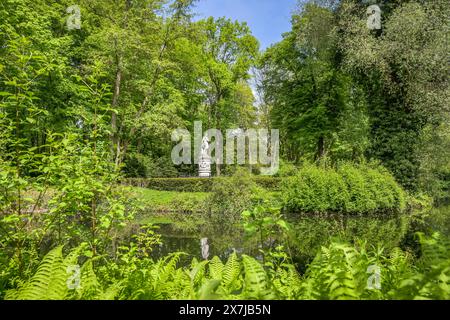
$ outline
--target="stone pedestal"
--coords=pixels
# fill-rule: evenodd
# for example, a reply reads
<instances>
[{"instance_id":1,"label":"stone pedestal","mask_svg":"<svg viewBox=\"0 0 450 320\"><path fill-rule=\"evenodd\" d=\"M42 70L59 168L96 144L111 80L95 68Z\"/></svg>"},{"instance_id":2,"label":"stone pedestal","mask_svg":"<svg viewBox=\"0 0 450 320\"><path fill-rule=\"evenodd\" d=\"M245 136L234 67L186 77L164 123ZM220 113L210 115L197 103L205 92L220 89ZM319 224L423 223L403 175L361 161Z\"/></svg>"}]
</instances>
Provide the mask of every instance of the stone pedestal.
<instances>
[{"instance_id":1,"label":"stone pedestal","mask_svg":"<svg viewBox=\"0 0 450 320\"><path fill-rule=\"evenodd\" d=\"M201 157L199 160L199 177L203 177L207 178L211 177L211 160L210 158L206 156L207 157Z\"/></svg>"}]
</instances>

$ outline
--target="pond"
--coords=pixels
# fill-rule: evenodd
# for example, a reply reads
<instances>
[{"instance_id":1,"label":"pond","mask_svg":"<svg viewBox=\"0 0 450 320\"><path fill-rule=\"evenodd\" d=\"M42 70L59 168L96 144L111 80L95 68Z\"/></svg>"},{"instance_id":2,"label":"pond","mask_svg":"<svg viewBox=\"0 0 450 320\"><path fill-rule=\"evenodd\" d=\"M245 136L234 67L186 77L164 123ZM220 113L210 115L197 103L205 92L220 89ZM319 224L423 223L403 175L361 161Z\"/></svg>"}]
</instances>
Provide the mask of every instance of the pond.
<instances>
[{"instance_id":1,"label":"pond","mask_svg":"<svg viewBox=\"0 0 450 320\"><path fill-rule=\"evenodd\" d=\"M239 254L246 254L255 257L259 256L258 245L254 240L246 238L243 230L237 229L233 233L221 232L216 228L201 228L196 232L182 230L171 224L163 224L155 231L161 235L162 243L153 250L153 258L160 258L175 252L183 252L189 254L191 258L195 257L199 260L203 259L202 254L202 239L207 239L209 258L217 256L224 261L235 251Z\"/></svg>"},{"instance_id":2,"label":"pond","mask_svg":"<svg viewBox=\"0 0 450 320\"><path fill-rule=\"evenodd\" d=\"M353 243L363 240L369 246L380 246L389 251L392 248L406 245L410 247L412 238L417 231L435 230L447 235L450 227L449 218L450 206L433 209L428 215L426 224L417 229L417 223L412 223L412 214L393 215L377 214L358 216L328 215L329 216L297 215L287 218L291 225L291 235L289 242L289 249L295 260L303 264L311 260L323 246L334 240L338 239ZM199 260L203 260L201 239L207 239L209 258L217 256L224 261L235 251L239 254L246 254L262 260L258 239L246 237L243 228L238 225L233 226L221 223L206 222L195 227L187 227L182 223L175 223L167 221L163 223L157 223L156 233L161 235L162 244L153 248L152 257L158 259L171 253L183 252L188 254L186 261L190 261L194 257ZM138 229L130 230L127 238L136 233L139 228L137 224ZM437 230L436 225L442 226ZM275 239L272 245L277 243Z\"/></svg>"}]
</instances>

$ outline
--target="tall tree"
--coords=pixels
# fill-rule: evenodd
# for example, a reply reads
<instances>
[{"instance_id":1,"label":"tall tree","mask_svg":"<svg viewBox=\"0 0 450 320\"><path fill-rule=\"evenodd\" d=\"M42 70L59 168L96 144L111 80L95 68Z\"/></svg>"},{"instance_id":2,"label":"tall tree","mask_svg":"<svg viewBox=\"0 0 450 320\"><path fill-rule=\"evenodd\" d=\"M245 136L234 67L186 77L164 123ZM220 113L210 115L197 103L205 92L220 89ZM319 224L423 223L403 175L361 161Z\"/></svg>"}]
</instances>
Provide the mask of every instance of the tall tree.
<instances>
[{"instance_id":1,"label":"tall tree","mask_svg":"<svg viewBox=\"0 0 450 320\"><path fill-rule=\"evenodd\" d=\"M253 97L247 83L250 77L250 69L254 64L258 55L259 45L257 39L253 36L247 24L236 22L223 18L215 19L211 17L198 23L202 34L201 43L206 69L206 88L206 97L207 119L209 127L222 130L241 123L243 119L241 116L246 113L245 109L251 108ZM220 176L220 164L216 162L216 173Z\"/></svg>"},{"instance_id":2,"label":"tall tree","mask_svg":"<svg viewBox=\"0 0 450 320\"><path fill-rule=\"evenodd\" d=\"M330 9L309 3L305 5L299 13L292 17L293 30L284 35L284 39L273 47L268 49L262 61L262 65L265 76L264 85L267 99L272 107L271 115L273 126L280 128L283 139L283 154L290 160L297 160L304 155L318 159L328 155L342 154L341 150L347 150L348 157L353 157L361 156L366 145L365 132L365 112L363 95L357 85L353 83L352 78L341 70L337 50L337 43L338 37L335 26L335 16ZM351 135L351 120L346 117L352 113L359 121L359 127L352 127L355 132Z\"/></svg>"},{"instance_id":3,"label":"tall tree","mask_svg":"<svg viewBox=\"0 0 450 320\"><path fill-rule=\"evenodd\" d=\"M159 106L164 102L169 109L174 104L180 105L180 101L170 102L178 99L178 94L173 95L174 88L171 82L167 79L174 68L169 55L174 49L176 40L183 36L190 18L189 11L193 1L179 0L170 1L152 0L128 1L122 0L113 2L109 1L86 1L85 5L92 14L92 24L95 30L85 44L92 59L102 58L110 68L110 82L114 87L111 105L111 143L114 160L117 166L123 163L130 148L135 148L141 131L152 125L149 121L165 111Z\"/></svg>"},{"instance_id":4,"label":"tall tree","mask_svg":"<svg viewBox=\"0 0 450 320\"><path fill-rule=\"evenodd\" d=\"M418 186L421 163L421 142L425 127L438 128L442 122L448 119L449 107L448 98L449 88L448 65L448 17L450 6L448 2L436 0L428 1L402 1L384 2L380 4L382 11L382 32L373 32L366 27L366 13L367 5L359 2L347 0L342 2L339 12L339 26L341 33L340 45L346 69L364 86L368 96L371 130L371 147L366 154L370 157L380 159L407 188L415 190Z\"/></svg>"}]
</instances>

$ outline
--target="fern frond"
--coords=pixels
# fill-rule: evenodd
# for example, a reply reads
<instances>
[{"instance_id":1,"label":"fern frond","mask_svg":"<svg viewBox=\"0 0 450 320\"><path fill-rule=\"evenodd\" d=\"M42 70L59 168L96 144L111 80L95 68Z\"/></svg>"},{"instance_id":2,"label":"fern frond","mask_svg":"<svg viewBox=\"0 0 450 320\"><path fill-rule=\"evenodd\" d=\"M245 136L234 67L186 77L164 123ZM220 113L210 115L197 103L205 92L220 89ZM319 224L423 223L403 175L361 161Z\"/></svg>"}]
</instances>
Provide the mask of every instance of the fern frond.
<instances>
[{"instance_id":1,"label":"fern frond","mask_svg":"<svg viewBox=\"0 0 450 320\"><path fill-rule=\"evenodd\" d=\"M190 278L192 283L194 287L200 284L205 278L206 271L206 267L209 262L210 261L203 261L199 263L190 271Z\"/></svg>"},{"instance_id":2,"label":"fern frond","mask_svg":"<svg viewBox=\"0 0 450 320\"><path fill-rule=\"evenodd\" d=\"M62 246L59 246L48 253L44 258L33 277L15 292L7 293L6 299L29 300L62 300L66 297L68 290L66 282L68 278L62 254Z\"/></svg>"},{"instance_id":3,"label":"fern frond","mask_svg":"<svg viewBox=\"0 0 450 320\"><path fill-rule=\"evenodd\" d=\"M245 255L243 257L243 262L245 274L245 286L244 291L245 297L252 299L267 299L271 296L271 292L267 275L262 265L257 261L255 259Z\"/></svg>"},{"instance_id":4,"label":"fern frond","mask_svg":"<svg viewBox=\"0 0 450 320\"><path fill-rule=\"evenodd\" d=\"M210 261L209 266L209 274L212 279L221 280L222 278L222 274L224 267L224 265L220 259L216 256Z\"/></svg>"},{"instance_id":5,"label":"fern frond","mask_svg":"<svg viewBox=\"0 0 450 320\"><path fill-rule=\"evenodd\" d=\"M235 286L234 285L238 279L241 271L241 267L236 253L235 251L228 259L223 269L222 274L222 286L223 288L232 290Z\"/></svg>"}]
</instances>

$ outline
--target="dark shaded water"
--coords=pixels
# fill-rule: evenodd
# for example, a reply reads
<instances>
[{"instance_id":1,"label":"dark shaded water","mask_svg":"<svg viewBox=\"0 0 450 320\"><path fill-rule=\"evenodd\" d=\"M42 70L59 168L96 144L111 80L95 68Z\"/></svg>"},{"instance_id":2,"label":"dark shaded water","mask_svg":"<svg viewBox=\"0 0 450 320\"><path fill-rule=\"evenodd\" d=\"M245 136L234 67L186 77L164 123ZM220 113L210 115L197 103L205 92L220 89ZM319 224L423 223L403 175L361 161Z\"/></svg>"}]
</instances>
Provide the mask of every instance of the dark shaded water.
<instances>
[{"instance_id":1,"label":"dark shaded water","mask_svg":"<svg viewBox=\"0 0 450 320\"><path fill-rule=\"evenodd\" d=\"M255 257L258 256L258 246L256 241L246 238L242 230L237 230L233 233L222 233L218 231L205 230L201 230L195 233L185 231L175 228L173 225L167 224L165 225L160 225L156 232L162 236L162 244L153 249L152 257L159 258L166 256L171 253L178 252L183 252L189 254L191 258L195 257L199 260L203 259L201 239L207 238L209 258L216 256L225 261L235 250L239 254L247 254Z\"/></svg>"}]
</instances>

